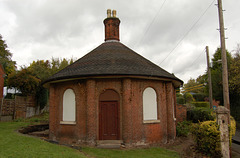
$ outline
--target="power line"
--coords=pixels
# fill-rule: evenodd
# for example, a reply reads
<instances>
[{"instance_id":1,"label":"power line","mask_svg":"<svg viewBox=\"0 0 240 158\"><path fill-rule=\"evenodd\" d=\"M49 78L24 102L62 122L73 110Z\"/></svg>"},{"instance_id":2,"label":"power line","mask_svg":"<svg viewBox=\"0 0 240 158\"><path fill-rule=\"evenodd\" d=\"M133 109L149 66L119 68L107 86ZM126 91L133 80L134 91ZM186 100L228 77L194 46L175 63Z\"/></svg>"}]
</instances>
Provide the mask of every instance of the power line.
<instances>
[{"instance_id":1,"label":"power line","mask_svg":"<svg viewBox=\"0 0 240 158\"><path fill-rule=\"evenodd\" d=\"M134 46L136 46L140 44L146 35L152 25L156 19L158 15L162 9L166 1L167 0L164 0L164 1L158 11L155 16L151 22L148 26L142 37L143 38L140 38L139 42Z\"/></svg>"},{"instance_id":2,"label":"power line","mask_svg":"<svg viewBox=\"0 0 240 158\"><path fill-rule=\"evenodd\" d=\"M186 90L187 90L200 87L203 86L204 86L204 84L201 84L193 86L185 88L183 89Z\"/></svg>"},{"instance_id":3,"label":"power line","mask_svg":"<svg viewBox=\"0 0 240 158\"><path fill-rule=\"evenodd\" d=\"M166 60L169 56L178 46L188 34L196 25L205 14L208 10L213 4L215 1L216 0L213 0L209 6L207 8L201 15L197 20L185 34L178 42L177 44L170 52L161 62L160 65Z\"/></svg>"},{"instance_id":4,"label":"power line","mask_svg":"<svg viewBox=\"0 0 240 158\"><path fill-rule=\"evenodd\" d=\"M191 67L197 60L205 51L207 49L204 48L202 52L200 54L192 63L189 67Z\"/></svg>"},{"instance_id":5,"label":"power line","mask_svg":"<svg viewBox=\"0 0 240 158\"><path fill-rule=\"evenodd\" d=\"M205 88L205 86L200 86L202 87L198 87L191 89L180 91L184 93L189 92L196 90Z\"/></svg>"},{"instance_id":6,"label":"power line","mask_svg":"<svg viewBox=\"0 0 240 158\"><path fill-rule=\"evenodd\" d=\"M200 84L190 87L185 88L182 90L177 90L175 91L180 93L181 92L185 93L186 92L190 92L196 90L201 89L205 87L205 84Z\"/></svg>"},{"instance_id":7,"label":"power line","mask_svg":"<svg viewBox=\"0 0 240 158\"><path fill-rule=\"evenodd\" d=\"M204 86L200 86L202 87L197 87L192 89L186 90L177 90L176 93L182 93L193 92L191 91L202 89L206 87Z\"/></svg>"}]
</instances>

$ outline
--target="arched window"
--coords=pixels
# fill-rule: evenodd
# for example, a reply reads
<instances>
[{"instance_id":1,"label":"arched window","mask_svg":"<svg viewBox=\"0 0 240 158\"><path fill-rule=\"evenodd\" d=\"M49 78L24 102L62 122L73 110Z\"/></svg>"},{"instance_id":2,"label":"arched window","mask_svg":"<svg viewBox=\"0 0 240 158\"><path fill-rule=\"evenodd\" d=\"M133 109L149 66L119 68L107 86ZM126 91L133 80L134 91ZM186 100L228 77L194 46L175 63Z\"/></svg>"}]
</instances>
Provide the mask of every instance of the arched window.
<instances>
[{"instance_id":1,"label":"arched window","mask_svg":"<svg viewBox=\"0 0 240 158\"><path fill-rule=\"evenodd\" d=\"M156 120L158 119L157 112L157 96L155 90L152 88L149 87L145 89L143 93L143 119L146 120Z\"/></svg>"},{"instance_id":2,"label":"arched window","mask_svg":"<svg viewBox=\"0 0 240 158\"><path fill-rule=\"evenodd\" d=\"M76 120L76 107L75 98L75 94L72 89L68 89L64 92L63 99L63 121L75 122Z\"/></svg>"}]
</instances>

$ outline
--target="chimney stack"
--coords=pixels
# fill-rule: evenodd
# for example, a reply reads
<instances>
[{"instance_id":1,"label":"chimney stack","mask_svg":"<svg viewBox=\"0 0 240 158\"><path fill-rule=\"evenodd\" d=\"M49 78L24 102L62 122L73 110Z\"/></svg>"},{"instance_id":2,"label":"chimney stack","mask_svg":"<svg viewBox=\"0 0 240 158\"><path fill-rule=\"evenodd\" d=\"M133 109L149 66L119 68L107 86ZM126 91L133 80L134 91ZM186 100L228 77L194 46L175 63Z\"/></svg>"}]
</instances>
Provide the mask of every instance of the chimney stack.
<instances>
[{"instance_id":1,"label":"chimney stack","mask_svg":"<svg viewBox=\"0 0 240 158\"><path fill-rule=\"evenodd\" d=\"M112 10L112 14L111 15L111 11L109 8L107 11L107 17L104 21L105 29L105 41L111 40L115 40L119 41L120 40L119 37L119 29L120 21L116 16L116 10Z\"/></svg>"}]
</instances>

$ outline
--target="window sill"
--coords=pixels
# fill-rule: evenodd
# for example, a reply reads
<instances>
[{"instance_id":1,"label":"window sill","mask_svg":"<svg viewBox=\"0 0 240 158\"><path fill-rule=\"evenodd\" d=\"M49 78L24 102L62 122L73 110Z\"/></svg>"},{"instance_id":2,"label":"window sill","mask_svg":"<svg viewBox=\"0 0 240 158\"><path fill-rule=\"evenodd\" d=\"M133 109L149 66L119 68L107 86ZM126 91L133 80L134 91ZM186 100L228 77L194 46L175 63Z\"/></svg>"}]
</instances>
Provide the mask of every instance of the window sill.
<instances>
[{"instance_id":1,"label":"window sill","mask_svg":"<svg viewBox=\"0 0 240 158\"><path fill-rule=\"evenodd\" d=\"M160 123L160 120L144 120L143 123L145 124L156 123Z\"/></svg>"},{"instance_id":2,"label":"window sill","mask_svg":"<svg viewBox=\"0 0 240 158\"><path fill-rule=\"evenodd\" d=\"M60 124L62 124L65 125L63 124L68 125L75 125L77 123L74 121L60 121Z\"/></svg>"}]
</instances>

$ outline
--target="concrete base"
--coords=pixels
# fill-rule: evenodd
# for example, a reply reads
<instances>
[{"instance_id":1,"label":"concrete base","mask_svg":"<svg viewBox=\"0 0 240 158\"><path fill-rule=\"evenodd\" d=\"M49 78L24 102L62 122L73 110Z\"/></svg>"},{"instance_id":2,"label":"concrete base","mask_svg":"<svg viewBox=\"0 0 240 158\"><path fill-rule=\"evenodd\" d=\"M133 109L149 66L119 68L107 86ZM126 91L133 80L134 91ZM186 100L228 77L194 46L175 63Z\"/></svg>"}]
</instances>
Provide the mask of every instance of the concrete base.
<instances>
[{"instance_id":1,"label":"concrete base","mask_svg":"<svg viewBox=\"0 0 240 158\"><path fill-rule=\"evenodd\" d=\"M120 148L123 142L122 140L101 140L97 141L97 147L99 148L114 149Z\"/></svg>"}]
</instances>

